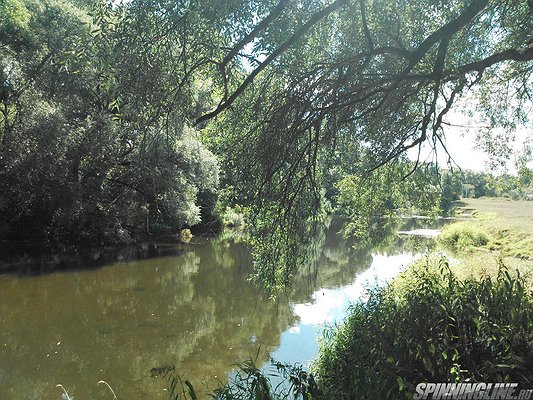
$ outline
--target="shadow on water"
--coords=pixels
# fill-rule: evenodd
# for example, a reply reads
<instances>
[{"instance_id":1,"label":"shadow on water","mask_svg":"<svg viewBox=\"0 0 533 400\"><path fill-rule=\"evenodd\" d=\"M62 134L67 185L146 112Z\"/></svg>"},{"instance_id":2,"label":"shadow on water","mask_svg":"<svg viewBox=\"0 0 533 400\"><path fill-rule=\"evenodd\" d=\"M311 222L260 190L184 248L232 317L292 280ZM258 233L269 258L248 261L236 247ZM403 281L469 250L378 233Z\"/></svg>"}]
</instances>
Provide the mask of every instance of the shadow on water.
<instances>
[{"instance_id":1,"label":"shadow on water","mask_svg":"<svg viewBox=\"0 0 533 400\"><path fill-rule=\"evenodd\" d=\"M177 256L188 251L188 247L176 242L143 242L132 245L97 247L71 246L52 250L38 242L22 242L0 241L0 273L8 273L22 275L38 275L62 271L73 271L99 268L114 262L118 262L168 256Z\"/></svg>"},{"instance_id":2,"label":"shadow on water","mask_svg":"<svg viewBox=\"0 0 533 400\"><path fill-rule=\"evenodd\" d=\"M153 254L148 246L140 255L153 258L134 259L137 253L127 253L120 262L100 265L98 269L83 269L82 262L73 270L35 276L0 275L0 399L59 399L62 393L55 385L61 382L76 399L105 399L105 388L95 386L100 379L107 380L121 399L168 399L163 382L150 378L150 368L168 364L174 364L182 376L192 381L199 392L205 393L227 379L236 361L242 361L259 352L259 366L273 356L282 361L306 362L316 354L316 341L319 310L327 317L335 311L340 318L346 309L331 308L332 301L338 305L357 296L361 287L357 277L368 276L407 253L414 239L393 236L378 249L361 247L337 234L341 226L339 221L333 221L325 233L319 236L310 250L309 262L295 274L293 285L274 301L247 280L251 270L251 256L248 248L235 233L199 240L189 245L174 245L157 247Z\"/></svg>"}]
</instances>

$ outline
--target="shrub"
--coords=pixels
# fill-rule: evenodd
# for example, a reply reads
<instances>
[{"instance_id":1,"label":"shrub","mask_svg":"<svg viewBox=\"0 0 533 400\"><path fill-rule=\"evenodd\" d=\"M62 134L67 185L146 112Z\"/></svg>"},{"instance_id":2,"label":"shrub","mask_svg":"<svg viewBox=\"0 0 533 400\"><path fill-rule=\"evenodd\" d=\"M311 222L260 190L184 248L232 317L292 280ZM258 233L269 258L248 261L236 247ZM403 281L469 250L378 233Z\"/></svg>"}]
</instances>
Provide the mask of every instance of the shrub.
<instances>
[{"instance_id":1,"label":"shrub","mask_svg":"<svg viewBox=\"0 0 533 400\"><path fill-rule=\"evenodd\" d=\"M350 315L343 325L330 331L323 339L318 360L314 366L319 385L329 399L366 399L405 398L419 382L453 382L466 381L531 383L533 378L533 294L525 285L521 275L512 276L502 264L497 278L486 276L479 281L473 280L460 281L451 272L445 260L440 260L438 269L428 262L413 268L396 282L383 289L371 290L368 300L353 305Z\"/></svg>"},{"instance_id":2,"label":"shrub","mask_svg":"<svg viewBox=\"0 0 533 400\"><path fill-rule=\"evenodd\" d=\"M244 211L242 207L236 206L234 208L227 206L222 216L222 221L224 226L233 227L243 227L245 224L245 218Z\"/></svg>"},{"instance_id":3,"label":"shrub","mask_svg":"<svg viewBox=\"0 0 533 400\"><path fill-rule=\"evenodd\" d=\"M488 244L490 237L488 232L483 228L469 221L464 221L444 226L442 233L439 237L439 241L448 247L459 250L467 250L473 247L479 247Z\"/></svg>"}]
</instances>

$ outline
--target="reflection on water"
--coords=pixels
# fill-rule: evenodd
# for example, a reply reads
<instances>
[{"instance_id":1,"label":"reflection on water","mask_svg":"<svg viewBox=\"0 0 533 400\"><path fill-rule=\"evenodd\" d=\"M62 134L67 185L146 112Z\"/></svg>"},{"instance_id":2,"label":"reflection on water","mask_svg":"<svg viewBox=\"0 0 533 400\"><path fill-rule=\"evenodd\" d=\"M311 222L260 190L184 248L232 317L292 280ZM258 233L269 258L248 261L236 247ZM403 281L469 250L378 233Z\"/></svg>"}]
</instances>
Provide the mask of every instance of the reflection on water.
<instances>
[{"instance_id":1,"label":"reflection on water","mask_svg":"<svg viewBox=\"0 0 533 400\"><path fill-rule=\"evenodd\" d=\"M292 304L292 309L298 318L297 323L282 334L280 347L271 354L272 358L293 364L298 363L306 365L314 359L318 351L318 338L321 328L328 324L339 323L346 317L347 310L350 304L357 300L365 298L366 288L381 285L395 276L414 260L413 253L401 253L396 255L374 255L370 267L357 275L352 283L338 287L327 288L321 288L315 291L308 302Z\"/></svg>"},{"instance_id":2,"label":"reflection on water","mask_svg":"<svg viewBox=\"0 0 533 400\"><path fill-rule=\"evenodd\" d=\"M334 322L344 318L348 303L363 296L366 281L389 279L411 260L413 254L406 248L421 244L416 239L395 237L379 250L357 249L336 233L341 226L334 222L312 250L313 258L295 277L293 287L274 302L247 281L251 263L249 251L244 244L222 238L198 240L177 250L175 255L131 262L116 263L96 270L65 272L33 277L0 276L0 399L59 399L61 394L55 384L62 383L77 400L106 398L104 386L96 387L98 380L105 379L122 399L167 399L163 383L148 376L150 368L171 363L201 391L214 388L219 380L224 381L232 369L232 364L256 354L260 348L258 363L266 362L270 356L281 361L307 363L317 354L317 329L325 322Z\"/></svg>"}]
</instances>

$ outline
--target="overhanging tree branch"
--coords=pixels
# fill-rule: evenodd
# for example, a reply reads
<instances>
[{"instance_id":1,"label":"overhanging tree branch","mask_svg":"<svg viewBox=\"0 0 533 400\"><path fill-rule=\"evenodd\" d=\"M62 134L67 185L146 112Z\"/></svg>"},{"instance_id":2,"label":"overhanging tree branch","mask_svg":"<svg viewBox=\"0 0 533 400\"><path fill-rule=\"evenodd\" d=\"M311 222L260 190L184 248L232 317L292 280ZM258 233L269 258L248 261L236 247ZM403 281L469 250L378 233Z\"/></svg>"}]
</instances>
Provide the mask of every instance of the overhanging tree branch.
<instances>
[{"instance_id":1,"label":"overhanging tree branch","mask_svg":"<svg viewBox=\"0 0 533 400\"><path fill-rule=\"evenodd\" d=\"M236 43L224 58L220 64L220 67L223 72L228 63L238 54L241 49L256 38L259 33L265 29L280 15L282 11L285 7L289 0L281 0L275 7L267 17L263 19L260 23L255 26L253 30L249 32L246 36Z\"/></svg>"},{"instance_id":2,"label":"overhanging tree branch","mask_svg":"<svg viewBox=\"0 0 533 400\"><path fill-rule=\"evenodd\" d=\"M290 37L284 42L261 63L257 68L253 70L235 91L229 96L227 100L219 104L216 109L199 117L194 124L195 126L199 124L215 117L230 106L244 91L253 81L257 75L269 65L280 55L286 51L296 42L302 37L317 23L321 20L326 17L345 4L346 0L336 0L328 6L316 13Z\"/></svg>"},{"instance_id":3,"label":"overhanging tree branch","mask_svg":"<svg viewBox=\"0 0 533 400\"><path fill-rule=\"evenodd\" d=\"M533 47L529 47L524 50L509 49L492 55L481 60L475 61L456 68L456 69L443 72L447 81L452 80L471 72L482 72L486 69L494 65L504 61L514 61L525 62L533 60Z\"/></svg>"},{"instance_id":4,"label":"overhanging tree branch","mask_svg":"<svg viewBox=\"0 0 533 400\"><path fill-rule=\"evenodd\" d=\"M450 38L469 23L469 22L475 18L477 14L487 6L489 0L473 0L468 7L466 7L462 13L458 17L442 26L426 38L416 49L413 53L413 61L415 64L422 59L427 52L437 43L446 37Z\"/></svg>"}]
</instances>

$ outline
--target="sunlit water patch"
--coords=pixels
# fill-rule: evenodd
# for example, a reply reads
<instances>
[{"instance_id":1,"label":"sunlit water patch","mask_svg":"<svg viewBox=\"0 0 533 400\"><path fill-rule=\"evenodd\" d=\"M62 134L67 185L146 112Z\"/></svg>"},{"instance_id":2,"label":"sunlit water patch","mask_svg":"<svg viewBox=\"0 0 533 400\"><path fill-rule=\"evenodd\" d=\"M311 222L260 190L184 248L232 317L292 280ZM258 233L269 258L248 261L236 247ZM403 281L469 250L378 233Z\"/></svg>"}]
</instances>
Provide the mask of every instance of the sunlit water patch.
<instances>
[{"instance_id":1,"label":"sunlit water patch","mask_svg":"<svg viewBox=\"0 0 533 400\"><path fill-rule=\"evenodd\" d=\"M370 267L364 271L356 275L354 281L348 284L330 288L326 287L317 289L312 295L311 302L291 304L292 309L298 318L298 323L282 333L280 347L271 353L271 357L275 360L280 360L290 363L299 363L305 366L309 364L316 356L318 352L318 339L324 326L342 322L346 318L350 305L357 301L364 300L367 295L367 289L382 286L403 271L418 255L409 252L393 255L384 255L376 254L372 256L372 262Z\"/></svg>"}]
</instances>

